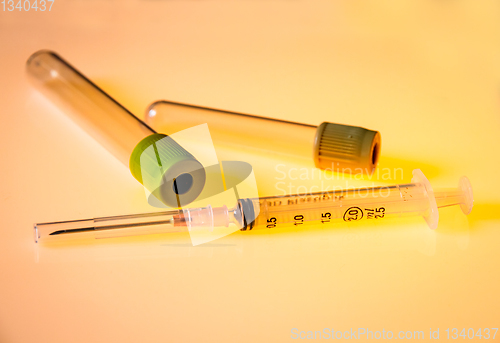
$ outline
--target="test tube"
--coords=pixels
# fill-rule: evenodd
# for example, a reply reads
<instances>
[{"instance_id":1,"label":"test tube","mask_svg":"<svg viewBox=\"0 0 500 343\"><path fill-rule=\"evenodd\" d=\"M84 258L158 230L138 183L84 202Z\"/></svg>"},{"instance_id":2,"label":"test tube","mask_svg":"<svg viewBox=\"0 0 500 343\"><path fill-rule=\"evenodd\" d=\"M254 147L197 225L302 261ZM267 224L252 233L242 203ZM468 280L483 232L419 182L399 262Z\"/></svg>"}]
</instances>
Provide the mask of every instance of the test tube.
<instances>
[{"instance_id":1,"label":"test tube","mask_svg":"<svg viewBox=\"0 0 500 343\"><path fill-rule=\"evenodd\" d=\"M130 229L134 228L132 234L146 234L158 232L173 232L199 230L204 229L210 231L217 227L227 227L232 224L237 226L241 231L250 231L258 229L271 229L289 226L301 227L310 224L323 225L337 222L378 221L406 216L422 216L432 230L437 228L439 219L438 207L459 206L464 214L469 214L473 206L473 198L472 187L467 177L461 177L457 188L433 189L421 170L417 169L413 171L413 178L410 183L388 186L339 190L306 194L239 199L235 207L229 208L225 206L217 207L205 207L137 215L109 217L65 222L35 224L35 242L44 239L85 232L95 234L95 238L114 237L130 234Z\"/></svg>"},{"instance_id":2,"label":"test tube","mask_svg":"<svg viewBox=\"0 0 500 343\"><path fill-rule=\"evenodd\" d=\"M126 109L53 51L41 50L31 55L26 64L26 68L29 79L35 87L65 111L73 120L128 168L130 168L132 175L140 182L159 200L171 207L179 207L193 201L201 192L204 186L206 177L204 168L198 160L175 141L166 135L158 133Z\"/></svg>"},{"instance_id":3,"label":"test tube","mask_svg":"<svg viewBox=\"0 0 500 343\"><path fill-rule=\"evenodd\" d=\"M381 136L379 132L370 130L360 127L324 122L318 126L216 109L162 100L151 104L146 112L146 123L160 132L168 134L207 122L214 144L221 144L242 150L250 148L266 153L272 152L295 158L299 157L313 159L316 167L334 171L355 174L372 174L376 166L379 158L381 145Z\"/></svg>"}]
</instances>

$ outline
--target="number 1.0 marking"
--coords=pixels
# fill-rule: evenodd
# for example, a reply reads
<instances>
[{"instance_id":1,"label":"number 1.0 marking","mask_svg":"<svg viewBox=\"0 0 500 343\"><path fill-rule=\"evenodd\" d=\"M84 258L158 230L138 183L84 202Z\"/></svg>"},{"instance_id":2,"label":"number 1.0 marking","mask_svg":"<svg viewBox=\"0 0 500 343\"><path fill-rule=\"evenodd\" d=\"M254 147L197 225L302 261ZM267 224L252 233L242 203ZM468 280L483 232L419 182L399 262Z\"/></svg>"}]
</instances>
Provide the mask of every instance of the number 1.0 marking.
<instances>
[{"instance_id":1,"label":"number 1.0 marking","mask_svg":"<svg viewBox=\"0 0 500 343\"><path fill-rule=\"evenodd\" d=\"M302 215L296 215L294 218L295 222L294 223L295 226L303 224L304 218L304 216Z\"/></svg>"}]
</instances>

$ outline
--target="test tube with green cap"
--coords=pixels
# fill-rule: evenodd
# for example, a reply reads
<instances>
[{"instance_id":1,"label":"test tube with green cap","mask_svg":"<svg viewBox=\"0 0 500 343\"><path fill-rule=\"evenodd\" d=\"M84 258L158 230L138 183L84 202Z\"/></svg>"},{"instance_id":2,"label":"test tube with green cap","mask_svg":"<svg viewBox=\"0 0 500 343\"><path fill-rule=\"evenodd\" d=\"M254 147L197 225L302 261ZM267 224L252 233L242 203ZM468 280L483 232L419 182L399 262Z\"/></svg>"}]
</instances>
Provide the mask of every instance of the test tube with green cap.
<instances>
[{"instance_id":1,"label":"test tube with green cap","mask_svg":"<svg viewBox=\"0 0 500 343\"><path fill-rule=\"evenodd\" d=\"M379 132L355 126L324 122L318 126L211 108L191 105L175 102L162 100L152 104L146 111L146 123L161 132L167 133L174 132L196 125L207 123L215 145L221 144L242 149L250 148L267 153L272 152L291 157L297 157L312 158L316 167L334 171L355 174L372 174L376 166L380 155L381 141L381 136Z\"/></svg>"},{"instance_id":2,"label":"test tube with green cap","mask_svg":"<svg viewBox=\"0 0 500 343\"><path fill-rule=\"evenodd\" d=\"M52 51L42 50L31 55L27 62L26 69L30 80L41 92L58 105L79 125L126 166L130 168L132 175L141 183L159 200L171 207L179 207L195 200L204 188L206 177L203 165L190 153L169 136L157 132L126 109L67 62Z\"/></svg>"}]
</instances>

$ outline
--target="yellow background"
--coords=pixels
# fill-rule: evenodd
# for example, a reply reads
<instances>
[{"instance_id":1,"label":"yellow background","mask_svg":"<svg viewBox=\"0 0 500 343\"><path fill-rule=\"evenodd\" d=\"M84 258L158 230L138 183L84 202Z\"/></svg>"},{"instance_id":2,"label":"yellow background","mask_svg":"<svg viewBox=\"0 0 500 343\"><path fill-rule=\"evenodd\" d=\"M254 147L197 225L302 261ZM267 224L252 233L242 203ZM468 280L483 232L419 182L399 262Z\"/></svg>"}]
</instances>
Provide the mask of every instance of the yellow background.
<instances>
[{"instance_id":1,"label":"yellow background","mask_svg":"<svg viewBox=\"0 0 500 343\"><path fill-rule=\"evenodd\" d=\"M499 273L500 203L498 175L500 132L500 5L499 1L282 1L57 1L49 12L0 11L0 161L0 342L291 342L291 330L349 329L363 327L373 330L410 331L436 329L459 328L499 327ZM434 186L455 186L461 174L469 176L474 189L475 207L468 218L457 208L442 209L439 229L431 232L421 218L382 222L373 226L340 224L330 228L314 227L234 234L194 248L186 235L132 237L50 247L33 243L32 223L151 211L141 187L126 168L27 83L23 65L30 54L41 48L53 49L140 117L153 100L165 99L314 124L326 121L358 125L382 132L381 168L403 168L402 178L353 180L342 178L328 181L335 184L355 186L410 181L412 168L421 168ZM261 196L276 194L277 160L253 156ZM295 174L285 181L294 187L321 185L320 179L294 180ZM287 168L312 168L285 160Z\"/></svg>"}]
</instances>

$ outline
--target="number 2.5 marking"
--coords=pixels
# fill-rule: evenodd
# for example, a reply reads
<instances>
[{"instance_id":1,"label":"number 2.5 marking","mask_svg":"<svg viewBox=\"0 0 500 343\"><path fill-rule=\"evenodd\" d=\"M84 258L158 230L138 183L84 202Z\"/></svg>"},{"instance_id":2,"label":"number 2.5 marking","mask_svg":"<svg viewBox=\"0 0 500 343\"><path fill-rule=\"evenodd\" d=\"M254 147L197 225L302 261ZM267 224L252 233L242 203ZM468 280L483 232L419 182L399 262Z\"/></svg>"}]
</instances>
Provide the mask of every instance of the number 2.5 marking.
<instances>
[{"instance_id":1,"label":"number 2.5 marking","mask_svg":"<svg viewBox=\"0 0 500 343\"><path fill-rule=\"evenodd\" d=\"M365 209L365 210L367 214L367 219L377 219L384 218L385 212L385 208L383 207L379 207L381 208L369 209Z\"/></svg>"}]
</instances>

